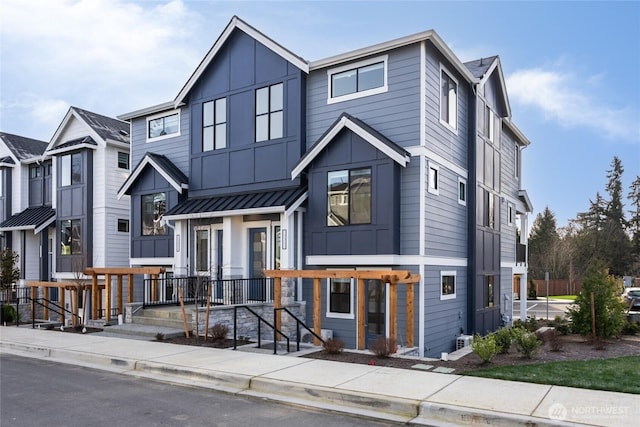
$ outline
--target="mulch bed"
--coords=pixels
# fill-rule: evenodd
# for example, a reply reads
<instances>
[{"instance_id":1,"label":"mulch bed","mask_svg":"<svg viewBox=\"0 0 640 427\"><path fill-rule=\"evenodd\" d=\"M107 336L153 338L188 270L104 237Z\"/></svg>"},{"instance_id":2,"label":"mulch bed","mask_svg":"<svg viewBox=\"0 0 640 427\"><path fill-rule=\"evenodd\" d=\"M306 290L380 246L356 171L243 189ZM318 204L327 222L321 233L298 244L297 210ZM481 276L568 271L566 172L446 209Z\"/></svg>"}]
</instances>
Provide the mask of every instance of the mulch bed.
<instances>
[{"instance_id":1,"label":"mulch bed","mask_svg":"<svg viewBox=\"0 0 640 427\"><path fill-rule=\"evenodd\" d=\"M191 335L189 337L183 336L171 338L167 338L157 341L176 344L198 346L216 348L233 348L234 344L233 339L225 338L227 339L219 339L215 340L210 337L206 340L202 337L198 337ZM240 346L253 343L252 341L244 339L238 339L236 342L237 346Z\"/></svg>"}]
</instances>

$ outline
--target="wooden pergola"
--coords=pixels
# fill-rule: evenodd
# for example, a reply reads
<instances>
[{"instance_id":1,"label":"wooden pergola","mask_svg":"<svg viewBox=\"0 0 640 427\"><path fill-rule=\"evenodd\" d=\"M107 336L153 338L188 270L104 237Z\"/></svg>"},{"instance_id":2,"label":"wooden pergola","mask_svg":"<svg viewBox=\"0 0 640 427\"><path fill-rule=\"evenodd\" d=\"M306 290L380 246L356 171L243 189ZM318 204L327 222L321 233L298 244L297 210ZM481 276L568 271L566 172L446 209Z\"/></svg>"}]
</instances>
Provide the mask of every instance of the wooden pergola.
<instances>
[{"instance_id":1,"label":"wooden pergola","mask_svg":"<svg viewBox=\"0 0 640 427\"><path fill-rule=\"evenodd\" d=\"M79 314L79 291L81 287L77 283L71 282L56 282L30 281L25 284L30 288L31 297L32 301L37 299L37 289L42 288L48 290L53 288L59 290L59 306L63 308L65 307L66 297L65 291L71 291L71 298L70 311L72 314L72 325L77 327L77 321ZM42 303L43 309L43 315L44 319L48 319L49 315L49 303L47 298L45 298ZM63 325L65 318L64 311L53 310L59 314L59 320ZM35 314L32 306L31 311L31 317L34 318ZM100 290L104 289L104 285L99 285L98 288Z\"/></svg>"},{"instance_id":2,"label":"wooden pergola","mask_svg":"<svg viewBox=\"0 0 640 427\"><path fill-rule=\"evenodd\" d=\"M133 303L133 275L138 274L149 274L153 280L152 285L152 294L157 296L157 282L158 276L164 272L164 268L158 267L95 267L85 269L84 274L92 277L91 285L92 293L92 307L90 319L98 319L98 311L101 301L98 282L99 276L104 276L104 282L106 286L103 286L106 292L105 299L105 321L110 321L111 317L111 279L113 275L117 277L116 297L118 308L118 314L123 314L123 276L127 276L128 290L128 303Z\"/></svg>"},{"instance_id":3,"label":"wooden pergola","mask_svg":"<svg viewBox=\"0 0 640 427\"><path fill-rule=\"evenodd\" d=\"M365 280L378 280L390 284L389 293L389 338L396 340L397 336L397 290L399 285L406 285L406 331L407 345L411 348L414 344L414 285L420 281L420 276L405 270L264 270L264 276L274 278L274 309L282 308L281 292L282 286L282 278L308 278L313 279L313 330L316 335L321 336L322 299L321 294L321 278L344 278L357 279L357 349L365 349L365 327L366 323L365 312ZM277 309L274 320L276 329L280 329L281 323L281 311ZM314 337L314 345L320 345L319 340Z\"/></svg>"}]
</instances>

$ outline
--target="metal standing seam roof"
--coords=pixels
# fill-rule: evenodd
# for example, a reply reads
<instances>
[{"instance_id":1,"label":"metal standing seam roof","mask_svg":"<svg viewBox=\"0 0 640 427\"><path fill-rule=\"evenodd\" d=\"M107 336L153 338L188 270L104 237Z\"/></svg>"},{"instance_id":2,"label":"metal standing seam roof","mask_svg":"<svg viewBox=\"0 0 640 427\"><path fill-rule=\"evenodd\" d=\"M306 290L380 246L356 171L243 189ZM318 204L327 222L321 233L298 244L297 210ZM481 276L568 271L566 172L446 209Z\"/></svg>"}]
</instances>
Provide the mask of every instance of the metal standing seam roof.
<instances>
[{"instance_id":1,"label":"metal standing seam roof","mask_svg":"<svg viewBox=\"0 0 640 427\"><path fill-rule=\"evenodd\" d=\"M288 208L302 196L307 190L303 187L290 189L240 194L207 198L196 198L186 200L170 209L165 213L164 217L178 216L201 213L246 210L273 207L281 207Z\"/></svg>"},{"instance_id":2,"label":"metal standing seam roof","mask_svg":"<svg viewBox=\"0 0 640 427\"><path fill-rule=\"evenodd\" d=\"M37 233L42 230L41 228L50 224L55 218L55 210L48 206L44 206L40 207L30 207L19 213L14 215L0 224L0 231L21 230L26 230L33 229Z\"/></svg>"}]
</instances>

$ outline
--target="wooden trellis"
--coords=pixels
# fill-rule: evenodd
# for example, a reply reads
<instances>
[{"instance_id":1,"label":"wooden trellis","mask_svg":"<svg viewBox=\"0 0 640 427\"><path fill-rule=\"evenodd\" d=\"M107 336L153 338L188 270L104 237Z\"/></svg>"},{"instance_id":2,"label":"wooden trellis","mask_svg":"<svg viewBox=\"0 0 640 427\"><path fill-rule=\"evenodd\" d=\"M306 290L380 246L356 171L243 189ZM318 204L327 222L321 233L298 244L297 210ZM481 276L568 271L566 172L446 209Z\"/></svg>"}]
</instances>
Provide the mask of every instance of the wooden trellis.
<instances>
[{"instance_id":1,"label":"wooden trellis","mask_svg":"<svg viewBox=\"0 0 640 427\"><path fill-rule=\"evenodd\" d=\"M281 293L281 278L306 278L313 279L313 328L318 337L321 333L322 304L321 293L321 278L348 278L357 280L357 291L356 295L357 307L357 349L365 349L366 325L365 310L366 297L365 292L365 280L371 279L378 280L390 284L389 293L389 338L397 340L397 289L399 285L406 285L406 331L407 345L411 348L414 344L414 285L420 281L420 275L414 274L406 270L264 270L264 276L274 278L274 308L282 308ZM281 311L277 309L275 320L274 318L276 328L280 329L281 323ZM320 341L314 338L314 344L319 345Z\"/></svg>"}]
</instances>

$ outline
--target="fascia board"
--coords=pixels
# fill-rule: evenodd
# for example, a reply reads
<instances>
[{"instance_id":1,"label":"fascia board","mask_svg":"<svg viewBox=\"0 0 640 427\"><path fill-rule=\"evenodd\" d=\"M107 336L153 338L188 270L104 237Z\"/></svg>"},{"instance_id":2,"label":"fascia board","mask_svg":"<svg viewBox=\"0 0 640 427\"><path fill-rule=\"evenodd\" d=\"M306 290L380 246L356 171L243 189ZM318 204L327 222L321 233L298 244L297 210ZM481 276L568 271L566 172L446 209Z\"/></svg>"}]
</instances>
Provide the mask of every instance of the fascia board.
<instances>
[{"instance_id":1,"label":"fascia board","mask_svg":"<svg viewBox=\"0 0 640 427\"><path fill-rule=\"evenodd\" d=\"M125 121L129 121L132 119L149 115L172 109L177 108L183 105L182 103L178 107L174 107L174 101L169 101L163 103L148 107L137 110L117 116L116 117L120 120Z\"/></svg>"},{"instance_id":2,"label":"fascia board","mask_svg":"<svg viewBox=\"0 0 640 427\"><path fill-rule=\"evenodd\" d=\"M38 234L42 231L44 230L56 220L56 215L54 215L38 227L36 228L34 228L34 234Z\"/></svg>"},{"instance_id":3,"label":"fascia board","mask_svg":"<svg viewBox=\"0 0 640 427\"><path fill-rule=\"evenodd\" d=\"M289 208L285 210L285 217L290 217L296 209L298 209L302 204L308 197L308 192L305 192L302 196L298 197L300 198L294 202Z\"/></svg>"},{"instance_id":4,"label":"fascia board","mask_svg":"<svg viewBox=\"0 0 640 427\"><path fill-rule=\"evenodd\" d=\"M117 199L119 200L126 195L126 192L130 187L134 183L145 168L148 165L152 167L174 188L181 194L182 194L184 190L188 189L188 185L177 182L168 175L165 170L158 165L152 158L146 156L143 160L133 172L129 176L125 181L117 194Z\"/></svg>"},{"instance_id":5,"label":"fascia board","mask_svg":"<svg viewBox=\"0 0 640 427\"><path fill-rule=\"evenodd\" d=\"M494 71L497 71L500 83L503 96L503 100L505 104L506 110L506 116L511 118L511 110L507 92L505 79L502 71L501 64L499 57L496 57L491 65L485 74L479 82L478 85L484 85L490 77Z\"/></svg>"},{"instance_id":6,"label":"fascia board","mask_svg":"<svg viewBox=\"0 0 640 427\"><path fill-rule=\"evenodd\" d=\"M519 145L521 145L525 147L529 146L531 143L530 141L518 127L510 120L506 119L507 120L503 120L503 122L515 135L518 139Z\"/></svg>"}]
</instances>

